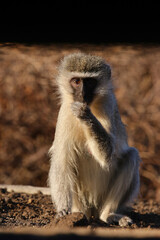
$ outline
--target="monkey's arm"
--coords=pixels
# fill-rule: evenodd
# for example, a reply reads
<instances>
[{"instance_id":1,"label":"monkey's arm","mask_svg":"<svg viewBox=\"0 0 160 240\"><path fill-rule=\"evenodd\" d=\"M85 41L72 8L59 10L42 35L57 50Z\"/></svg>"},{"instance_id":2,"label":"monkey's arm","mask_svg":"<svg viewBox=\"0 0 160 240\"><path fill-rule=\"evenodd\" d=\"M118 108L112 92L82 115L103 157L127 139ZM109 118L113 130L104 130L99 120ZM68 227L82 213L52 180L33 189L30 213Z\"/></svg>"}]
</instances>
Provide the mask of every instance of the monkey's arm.
<instances>
[{"instance_id":1,"label":"monkey's arm","mask_svg":"<svg viewBox=\"0 0 160 240\"><path fill-rule=\"evenodd\" d=\"M111 163L111 159L114 151L114 142L113 137L111 134L107 133L103 126L101 124L97 119L92 113L87 105L83 103L78 102L74 102L71 107L74 115L78 118L84 123L86 127L86 131L85 133L87 136L88 142L87 142L89 147L92 154L102 167L107 168L108 168Z\"/></svg>"}]
</instances>

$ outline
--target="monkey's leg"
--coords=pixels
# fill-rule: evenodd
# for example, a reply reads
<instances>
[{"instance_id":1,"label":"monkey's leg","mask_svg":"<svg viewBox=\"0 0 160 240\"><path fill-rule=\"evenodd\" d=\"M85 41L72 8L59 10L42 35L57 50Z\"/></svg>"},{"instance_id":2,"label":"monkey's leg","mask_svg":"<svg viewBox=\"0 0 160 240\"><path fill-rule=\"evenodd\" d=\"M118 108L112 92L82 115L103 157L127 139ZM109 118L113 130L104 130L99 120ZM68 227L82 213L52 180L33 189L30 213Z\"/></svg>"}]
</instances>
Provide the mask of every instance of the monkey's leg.
<instances>
[{"instance_id":1,"label":"monkey's leg","mask_svg":"<svg viewBox=\"0 0 160 240\"><path fill-rule=\"evenodd\" d=\"M98 212L97 209L96 209L92 207L88 207L87 204L86 205L83 198L83 203L81 202L76 193L73 193L72 198L72 213L77 212L75 213L79 212L83 213L89 221L92 216L93 214L93 216L98 218L99 214L98 216Z\"/></svg>"},{"instance_id":2,"label":"monkey's leg","mask_svg":"<svg viewBox=\"0 0 160 240\"><path fill-rule=\"evenodd\" d=\"M117 168L110 181L109 187L110 185L109 193L103 207L100 215L100 219L106 222L111 223L117 223L121 226L126 226L132 223L132 220L128 217L119 213L121 208L123 208L129 203L137 196L139 189L139 164L140 158L139 158L137 150L134 148L129 148L126 153L123 154L119 160L118 158Z\"/></svg>"},{"instance_id":3,"label":"monkey's leg","mask_svg":"<svg viewBox=\"0 0 160 240\"><path fill-rule=\"evenodd\" d=\"M61 167L53 164L52 163L49 174L49 178L51 193L52 200L56 207L57 215L57 217L60 217L70 213L71 211L71 190L68 178L67 177L65 171L62 171L64 170L59 168Z\"/></svg>"},{"instance_id":4,"label":"monkey's leg","mask_svg":"<svg viewBox=\"0 0 160 240\"><path fill-rule=\"evenodd\" d=\"M74 193L73 191L72 198L72 213L77 212L84 212L83 206L82 205L78 198L77 193Z\"/></svg>"},{"instance_id":5,"label":"monkey's leg","mask_svg":"<svg viewBox=\"0 0 160 240\"><path fill-rule=\"evenodd\" d=\"M73 197L72 208L72 213L78 213L76 212L82 213L86 216L88 220L90 219L91 215L91 209L90 208L86 209L84 209L84 208L80 202L79 203L78 199Z\"/></svg>"},{"instance_id":6,"label":"monkey's leg","mask_svg":"<svg viewBox=\"0 0 160 240\"><path fill-rule=\"evenodd\" d=\"M90 151L95 158L103 168L108 168L108 166L112 163L110 162L109 162L112 156L114 149L114 143L113 136L105 130L101 124L97 119L91 112L89 107L84 103L78 102L74 102L71 107L72 107L73 114L81 120L84 125L85 125L86 129L85 133L87 137L87 143Z\"/></svg>"},{"instance_id":7,"label":"monkey's leg","mask_svg":"<svg viewBox=\"0 0 160 240\"><path fill-rule=\"evenodd\" d=\"M51 190L51 194L52 200L56 207L57 215L58 216L62 216L70 213L71 212L72 198L71 194L72 184L72 173L69 165L65 164L66 159L65 158L65 152L63 155L62 152L61 150L60 152L58 148L53 150L54 151L53 155L51 159L51 165L49 173L49 185Z\"/></svg>"}]
</instances>

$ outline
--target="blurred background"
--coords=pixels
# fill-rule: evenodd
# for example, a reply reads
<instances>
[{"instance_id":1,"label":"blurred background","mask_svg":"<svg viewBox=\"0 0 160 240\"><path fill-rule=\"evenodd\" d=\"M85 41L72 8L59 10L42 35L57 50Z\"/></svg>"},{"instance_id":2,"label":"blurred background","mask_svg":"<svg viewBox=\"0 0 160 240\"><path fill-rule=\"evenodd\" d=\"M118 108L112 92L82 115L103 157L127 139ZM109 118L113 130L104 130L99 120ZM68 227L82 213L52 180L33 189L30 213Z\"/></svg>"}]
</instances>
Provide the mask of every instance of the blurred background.
<instances>
[{"instance_id":1,"label":"blurred background","mask_svg":"<svg viewBox=\"0 0 160 240\"><path fill-rule=\"evenodd\" d=\"M118 103L122 119L127 128L129 144L135 147L139 150L142 161L140 170L141 178L141 190L140 197L145 199L150 198L160 200L160 163L159 159L160 153L160 50L159 37L157 34L157 29L152 27L152 34L148 34L148 25L142 25L138 28L134 25L128 29L127 25L116 26L110 26L106 34L100 30L96 33L90 25L90 31L84 30L80 24L79 30L74 31L74 26L70 24L69 29L70 34L66 35L63 31L62 26L56 27L53 34L43 26L40 32L40 26L36 27L37 31L36 34L33 28L26 28L22 33L20 29L4 28L0 45L0 184L18 184L38 186L47 186L47 178L49 167L48 151L54 139L54 135L59 104L56 94L55 82L57 71L57 67L62 57L73 52L81 51L97 55L103 57L111 65L113 82Z\"/></svg>"}]
</instances>

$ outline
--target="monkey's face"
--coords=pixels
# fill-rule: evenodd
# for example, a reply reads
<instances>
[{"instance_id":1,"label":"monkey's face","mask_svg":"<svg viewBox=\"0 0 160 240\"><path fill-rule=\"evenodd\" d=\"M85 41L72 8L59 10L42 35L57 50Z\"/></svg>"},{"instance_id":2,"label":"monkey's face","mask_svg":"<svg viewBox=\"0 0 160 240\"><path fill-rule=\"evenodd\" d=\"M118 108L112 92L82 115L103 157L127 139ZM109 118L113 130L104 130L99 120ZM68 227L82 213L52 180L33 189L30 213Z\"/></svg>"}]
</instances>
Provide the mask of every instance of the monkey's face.
<instances>
[{"instance_id":1,"label":"monkey's face","mask_svg":"<svg viewBox=\"0 0 160 240\"><path fill-rule=\"evenodd\" d=\"M75 101L83 102L89 104L87 105L91 104L95 96L95 92L97 85L97 79L89 77L84 78L80 78L76 77L78 78L72 78L70 82L71 86L73 90L73 97Z\"/></svg>"}]
</instances>

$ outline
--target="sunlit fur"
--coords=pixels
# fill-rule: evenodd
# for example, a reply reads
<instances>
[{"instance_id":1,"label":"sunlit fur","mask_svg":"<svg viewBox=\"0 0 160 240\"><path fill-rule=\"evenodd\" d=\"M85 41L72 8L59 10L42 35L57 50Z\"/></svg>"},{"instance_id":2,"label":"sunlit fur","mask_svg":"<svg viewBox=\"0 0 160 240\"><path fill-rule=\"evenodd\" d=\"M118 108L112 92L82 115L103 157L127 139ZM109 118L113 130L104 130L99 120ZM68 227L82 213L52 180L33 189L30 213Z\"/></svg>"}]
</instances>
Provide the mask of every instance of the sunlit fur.
<instances>
[{"instance_id":1,"label":"sunlit fur","mask_svg":"<svg viewBox=\"0 0 160 240\"><path fill-rule=\"evenodd\" d=\"M121 120L113 90L111 78L111 70L109 65L102 58L81 53L76 53L65 57L61 63L57 80L59 91L61 98L61 105L58 117L54 141L52 146L49 151L51 160L51 164L49 174L49 182L52 198L58 212L63 210L75 212L83 212L88 218L93 215L107 222L111 214L119 212L122 208L132 201L137 196L139 189L139 163L140 159L137 150L128 146L126 132L125 128ZM91 126L87 123L75 116L71 107L73 103L73 89L71 88L70 81L74 77L93 77L98 79L98 85L96 89L96 95L93 101L89 107L92 113L103 127L107 134L111 136L113 148L112 154L110 158L106 158L106 149L100 148L91 131Z\"/></svg>"}]
</instances>

